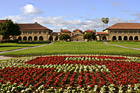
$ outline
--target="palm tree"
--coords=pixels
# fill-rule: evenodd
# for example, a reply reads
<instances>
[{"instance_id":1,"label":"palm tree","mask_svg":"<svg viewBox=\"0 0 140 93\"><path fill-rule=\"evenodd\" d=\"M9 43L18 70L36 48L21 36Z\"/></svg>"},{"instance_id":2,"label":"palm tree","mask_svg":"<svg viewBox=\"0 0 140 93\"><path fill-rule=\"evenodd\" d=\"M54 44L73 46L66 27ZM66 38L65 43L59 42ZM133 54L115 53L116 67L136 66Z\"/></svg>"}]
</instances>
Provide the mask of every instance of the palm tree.
<instances>
[{"instance_id":1,"label":"palm tree","mask_svg":"<svg viewBox=\"0 0 140 93\"><path fill-rule=\"evenodd\" d=\"M103 23L103 30L104 28L104 24L108 24L109 20L109 18L102 18L101 20Z\"/></svg>"}]
</instances>

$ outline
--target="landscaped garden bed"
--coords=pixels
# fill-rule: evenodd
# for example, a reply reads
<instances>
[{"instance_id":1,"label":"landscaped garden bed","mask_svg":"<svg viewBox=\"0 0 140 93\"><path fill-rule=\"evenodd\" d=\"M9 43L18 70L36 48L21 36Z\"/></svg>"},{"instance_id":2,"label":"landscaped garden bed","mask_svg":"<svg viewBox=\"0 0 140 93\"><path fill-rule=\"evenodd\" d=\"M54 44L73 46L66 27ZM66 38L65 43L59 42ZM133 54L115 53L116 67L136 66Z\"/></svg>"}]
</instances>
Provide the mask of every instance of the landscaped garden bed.
<instances>
[{"instance_id":1,"label":"landscaped garden bed","mask_svg":"<svg viewBox=\"0 0 140 93\"><path fill-rule=\"evenodd\" d=\"M135 92L140 93L140 64L138 60L138 58L127 57L107 56L97 56L94 55L90 56L57 56L35 57L28 57L13 59L8 60L4 60L0 62L0 92L13 92L17 93L22 92L22 93L31 92L40 93L40 92L44 93L48 92L63 93L63 92L68 93L76 93L74 92L83 93L103 93L108 92L113 93L125 93L123 92L130 93Z\"/></svg>"}]
</instances>

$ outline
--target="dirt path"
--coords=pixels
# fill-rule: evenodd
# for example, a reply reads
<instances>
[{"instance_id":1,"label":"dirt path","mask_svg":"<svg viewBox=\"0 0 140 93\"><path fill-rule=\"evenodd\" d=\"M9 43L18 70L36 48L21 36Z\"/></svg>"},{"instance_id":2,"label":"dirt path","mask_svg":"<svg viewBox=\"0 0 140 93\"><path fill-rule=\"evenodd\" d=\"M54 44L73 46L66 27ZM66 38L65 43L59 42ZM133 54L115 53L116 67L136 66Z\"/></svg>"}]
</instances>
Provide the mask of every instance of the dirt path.
<instances>
[{"instance_id":1,"label":"dirt path","mask_svg":"<svg viewBox=\"0 0 140 93\"><path fill-rule=\"evenodd\" d=\"M27 49L40 47L48 45L51 45L55 42L52 42L48 44L45 44L37 46L29 47L18 49L13 50L5 51L0 52L0 54L5 53L16 51L23 50Z\"/></svg>"},{"instance_id":2,"label":"dirt path","mask_svg":"<svg viewBox=\"0 0 140 93\"><path fill-rule=\"evenodd\" d=\"M140 50L140 48L136 48L123 46L110 44L106 42L103 42L104 44L114 46L125 48L133 49L136 50Z\"/></svg>"}]
</instances>

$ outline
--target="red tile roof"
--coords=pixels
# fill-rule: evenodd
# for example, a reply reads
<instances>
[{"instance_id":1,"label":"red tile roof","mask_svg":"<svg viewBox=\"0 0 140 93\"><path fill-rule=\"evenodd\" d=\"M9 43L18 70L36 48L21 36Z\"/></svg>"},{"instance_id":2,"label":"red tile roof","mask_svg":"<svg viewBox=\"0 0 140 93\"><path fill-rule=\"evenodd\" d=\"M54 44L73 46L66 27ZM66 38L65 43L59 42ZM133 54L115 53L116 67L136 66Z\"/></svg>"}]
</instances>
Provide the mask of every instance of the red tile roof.
<instances>
[{"instance_id":1,"label":"red tile roof","mask_svg":"<svg viewBox=\"0 0 140 93\"><path fill-rule=\"evenodd\" d=\"M73 32L77 32L78 31L82 32L83 31L79 29L75 29L74 31L73 29Z\"/></svg>"},{"instance_id":2,"label":"red tile roof","mask_svg":"<svg viewBox=\"0 0 140 93\"><path fill-rule=\"evenodd\" d=\"M51 35L58 35L60 33L56 32L52 32L52 33L49 34Z\"/></svg>"},{"instance_id":3,"label":"red tile roof","mask_svg":"<svg viewBox=\"0 0 140 93\"><path fill-rule=\"evenodd\" d=\"M61 31L63 32L70 33L72 32L66 29L64 30Z\"/></svg>"},{"instance_id":4,"label":"red tile roof","mask_svg":"<svg viewBox=\"0 0 140 93\"><path fill-rule=\"evenodd\" d=\"M20 28L20 30L51 30L41 25L36 22L35 23L25 24L27 23L23 24L18 24L18 25ZM4 23L6 21L4 20L0 20L1 23Z\"/></svg>"},{"instance_id":5,"label":"red tile roof","mask_svg":"<svg viewBox=\"0 0 140 93\"><path fill-rule=\"evenodd\" d=\"M95 32L97 30L91 30L89 29L84 32Z\"/></svg>"},{"instance_id":6,"label":"red tile roof","mask_svg":"<svg viewBox=\"0 0 140 93\"><path fill-rule=\"evenodd\" d=\"M112 26L107 28L108 29L140 29L140 23L118 23Z\"/></svg>"},{"instance_id":7,"label":"red tile roof","mask_svg":"<svg viewBox=\"0 0 140 93\"><path fill-rule=\"evenodd\" d=\"M4 20L0 20L0 23L4 23L6 21Z\"/></svg>"},{"instance_id":8,"label":"red tile roof","mask_svg":"<svg viewBox=\"0 0 140 93\"><path fill-rule=\"evenodd\" d=\"M18 24L21 30L49 30L49 29L41 25L36 22L32 24Z\"/></svg>"},{"instance_id":9,"label":"red tile roof","mask_svg":"<svg viewBox=\"0 0 140 93\"><path fill-rule=\"evenodd\" d=\"M109 33L103 32L96 32L96 34L107 34Z\"/></svg>"}]
</instances>

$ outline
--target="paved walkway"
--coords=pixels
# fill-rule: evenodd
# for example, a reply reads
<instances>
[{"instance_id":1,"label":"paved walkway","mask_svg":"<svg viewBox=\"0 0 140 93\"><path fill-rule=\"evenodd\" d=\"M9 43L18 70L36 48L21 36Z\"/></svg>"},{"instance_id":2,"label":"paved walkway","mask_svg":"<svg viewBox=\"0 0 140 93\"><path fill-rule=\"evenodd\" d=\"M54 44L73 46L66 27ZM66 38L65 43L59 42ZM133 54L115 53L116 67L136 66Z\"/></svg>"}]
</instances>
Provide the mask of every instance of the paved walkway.
<instances>
[{"instance_id":1,"label":"paved walkway","mask_svg":"<svg viewBox=\"0 0 140 93\"><path fill-rule=\"evenodd\" d=\"M53 44L55 42L52 42L48 44L45 44L37 46L29 47L18 49L13 50L5 51L0 52L0 54L5 53L16 51L23 50L27 49L40 47Z\"/></svg>"},{"instance_id":2,"label":"paved walkway","mask_svg":"<svg viewBox=\"0 0 140 93\"><path fill-rule=\"evenodd\" d=\"M15 58L13 57L12 57L0 56L0 60L8 59Z\"/></svg>"},{"instance_id":3,"label":"paved walkway","mask_svg":"<svg viewBox=\"0 0 140 93\"><path fill-rule=\"evenodd\" d=\"M136 50L140 50L140 48L136 48L123 46L110 44L106 42L103 42L104 44L114 46L125 48L133 49Z\"/></svg>"},{"instance_id":4,"label":"paved walkway","mask_svg":"<svg viewBox=\"0 0 140 93\"><path fill-rule=\"evenodd\" d=\"M51 44L46 44L37 46L24 48L18 49L7 51L0 52L0 54L5 53L16 51L28 49L33 48L41 47L46 45L50 45L54 43L54 42L49 43ZM10 57L4 56L0 56L0 60L8 59L12 58L16 58L14 57Z\"/></svg>"}]
</instances>

